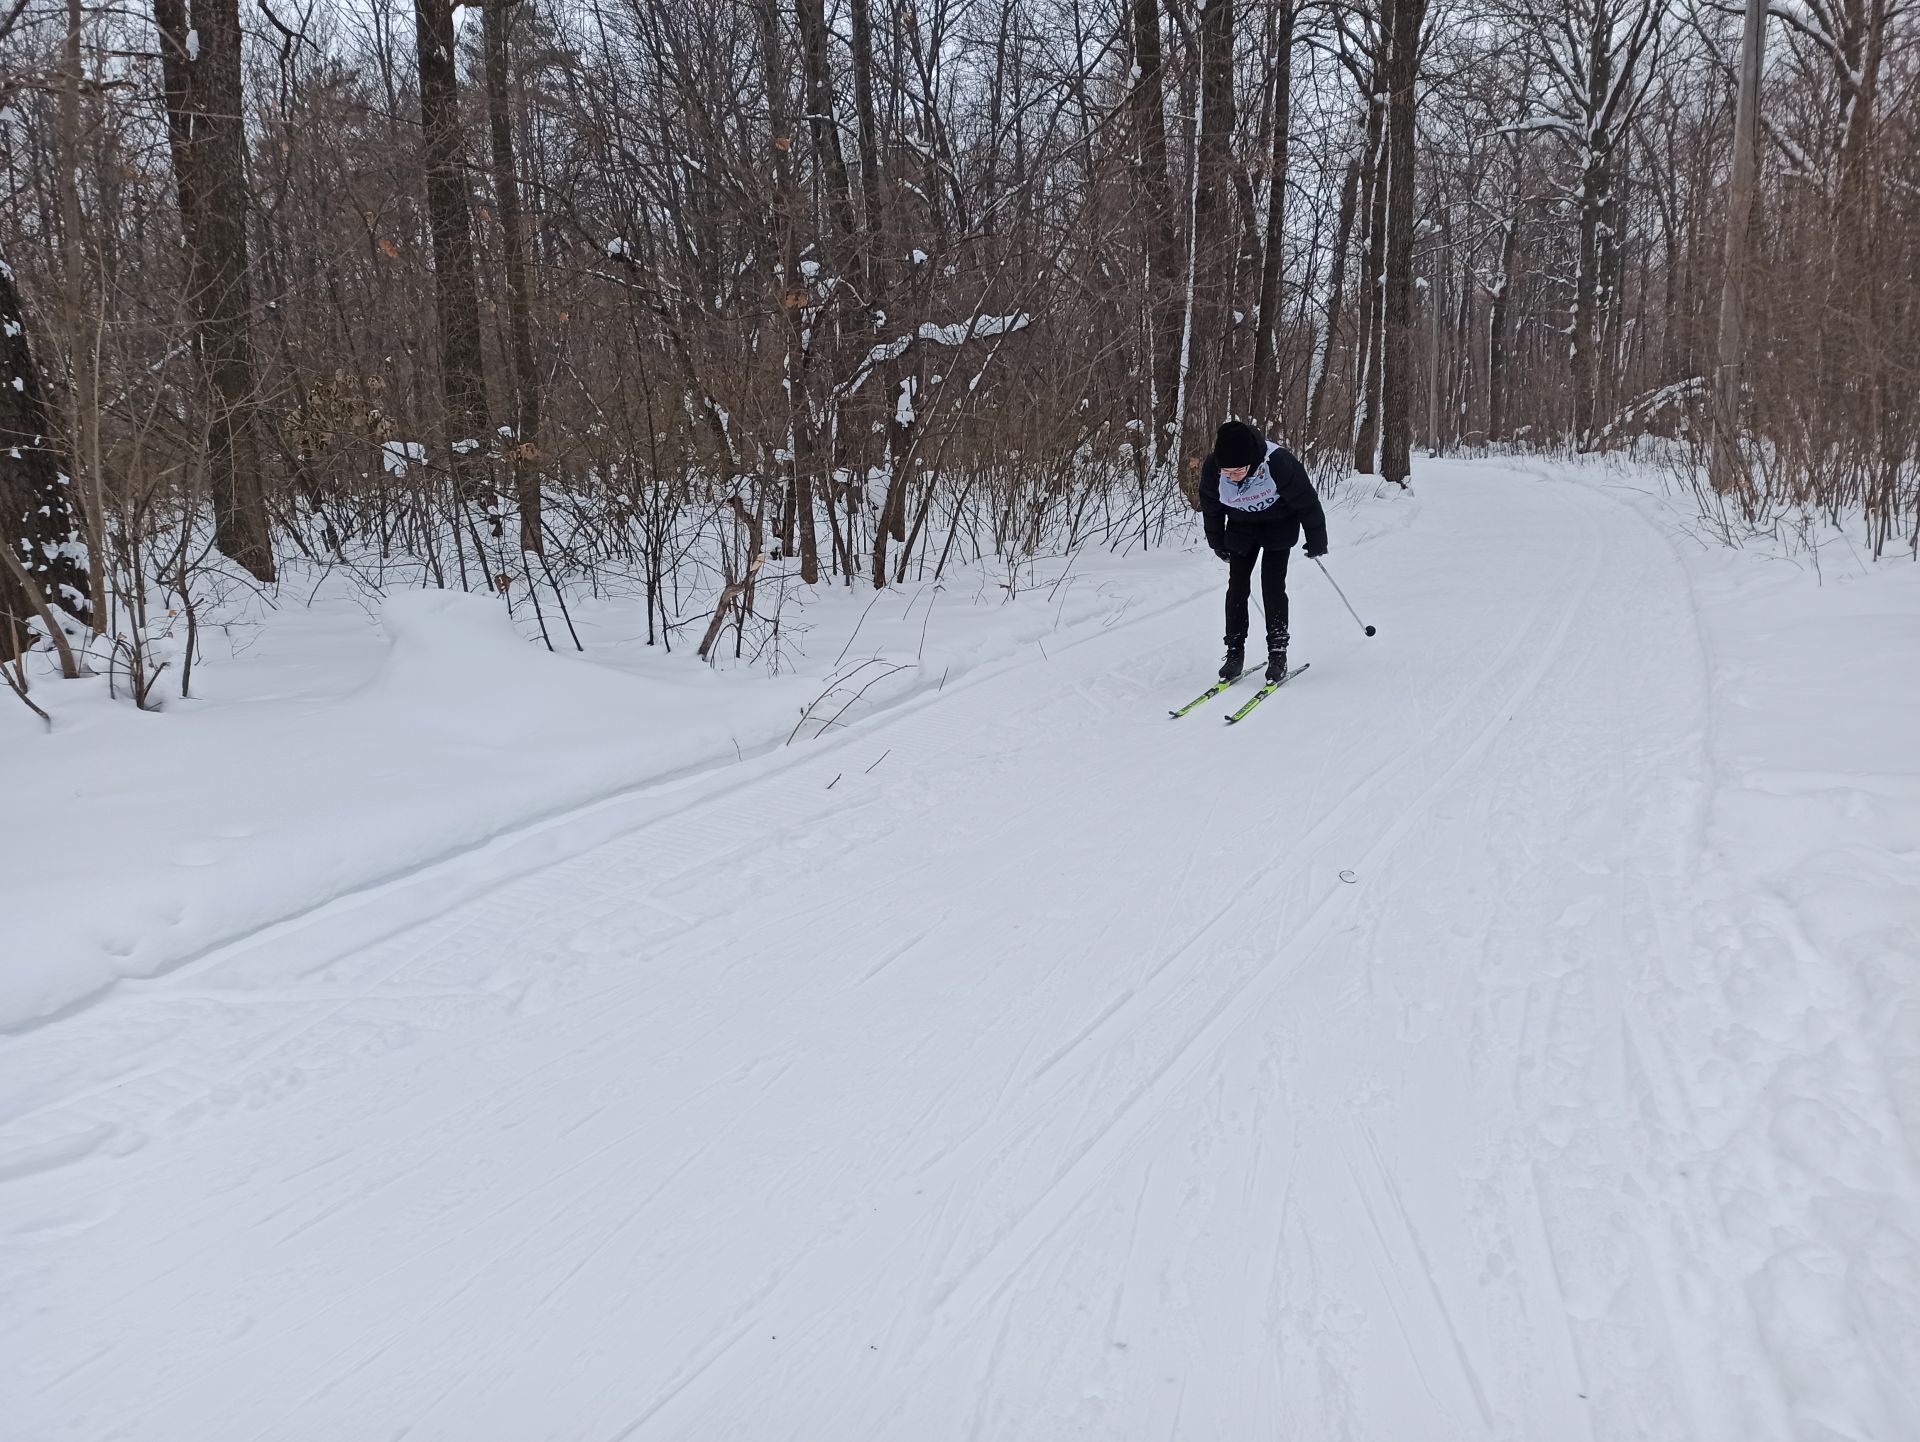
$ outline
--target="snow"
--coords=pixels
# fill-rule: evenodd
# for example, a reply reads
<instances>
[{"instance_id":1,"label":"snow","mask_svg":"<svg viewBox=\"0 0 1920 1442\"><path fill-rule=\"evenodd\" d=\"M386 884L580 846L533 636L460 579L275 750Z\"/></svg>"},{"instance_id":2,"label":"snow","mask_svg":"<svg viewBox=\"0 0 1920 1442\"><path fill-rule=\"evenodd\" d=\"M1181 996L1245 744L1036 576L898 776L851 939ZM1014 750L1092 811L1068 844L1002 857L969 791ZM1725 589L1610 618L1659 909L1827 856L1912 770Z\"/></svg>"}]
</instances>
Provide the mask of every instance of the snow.
<instances>
[{"instance_id":1,"label":"snow","mask_svg":"<svg viewBox=\"0 0 1920 1442\"><path fill-rule=\"evenodd\" d=\"M635 603L573 598L573 613L592 660L525 642L534 625L524 603L518 631L495 600L455 591L396 591L381 602L329 581L319 602L210 628L190 701L171 693L163 719L108 700L105 678L35 688L59 725L44 739L23 707L0 707L0 793L22 814L62 819L22 856L6 852L0 902L40 898L9 921L9 964L0 970L0 1030L83 1003L123 979L158 976L258 930L390 877L484 844L502 830L695 767L732 763L786 741L800 713L854 663L881 653L914 669L868 694L865 705L896 704L1045 637L1061 642L1141 605L1189 594L1201 581L1168 554L1110 567L1077 560L1055 593L1050 575L1007 599L1005 571L966 570L865 608L868 598L830 590L813 597L769 574L761 607L811 647L771 680L743 666L715 672L696 661L684 636L671 656L643 645L646 624ZM302 597L315 587L294 569L287 588Z\"/></svg>"},{"instance_id":2,"label":"snow","mask_svg":"<svg viewBox=\"0 0 1920 1442\"><path fill-rule=\"evenodd\" d=\"M398 476L404 476L410 464L424 462L427 454L425 443L389 440L382 443L382 458L385 471Z\"/></svg>"},{"instance_id":3,"label":"snow","mask_svg":"<svg viewBox=\"0 0 1920 1442\"><path fill-rule=\"evenodd\" d=\"M908 336L901 336L890 342L872 347L861 367L862 376L876 366L889 363L900 358L910 348L912 338Z\"/></svg>"},{"instance_id":4,"label":"snow","mask_svg":"<svg viewBox=\"0 0 1920 1442\"><path fill-rule=\"evenodd\" d=\"M1025 313L1003 316L977 316L966 322L939 323L927 322L920 325L917 332L920 339L936 344L957 346L975 338L990 338L1024 329L1030 324L1031 317Z\"/></svg>"},{"instance_id":5,"label":"snow","mask_svg":"<svg viewBox=\"0 0 1920 1442\"><path fill-rule=\"evenodd\" d=\"M1202 551L1102 554L880 598L824 593L807 603L806 655L778 679L620 649L621 613L583 605L589 660L528 647L493 602L442 592L392 596L375 624L342 600L281 612L207 671L210 699L142 716L83 682L39 686L61 724L46 738L0 710L0 791L37 822L0 865L0 901L36 986L6 985L0 1092L0 1407L20 1437L1323 1437L1443 1439L1915 1437L1920 1356L1920 787L1911 758L1920 577L1909 563L1870 565L1830 534L1816 553L1715 548L1632 472L1423 461L1415 491L1335 508L1329 566L1380 636L1365 641L1310 565L1294 573L1294 654L1314 669L1239 728L1163 713L1199 690L1216 649L1219 565ZM779 746L801 705L906 666L821 737Z\"/></svg>"}]
</instances>

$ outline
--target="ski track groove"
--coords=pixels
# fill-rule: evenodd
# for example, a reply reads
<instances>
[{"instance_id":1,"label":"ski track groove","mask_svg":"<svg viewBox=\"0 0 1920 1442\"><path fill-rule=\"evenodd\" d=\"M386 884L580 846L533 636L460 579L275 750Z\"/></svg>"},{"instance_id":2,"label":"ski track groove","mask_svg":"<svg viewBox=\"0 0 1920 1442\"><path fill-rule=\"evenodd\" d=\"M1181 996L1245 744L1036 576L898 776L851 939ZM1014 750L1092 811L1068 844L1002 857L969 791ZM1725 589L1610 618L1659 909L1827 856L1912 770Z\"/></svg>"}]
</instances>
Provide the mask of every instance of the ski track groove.
<instances>
[{"instance_id":1,"label":"ski track groove","mask_svg":"<svg viewBox=\"0 0 1920 1442\"><path fill-rule=\"evenodd\" d=\"M1245 892L1258 892L1259 886L1276 873L1289 869L1309 852L1317 838L1348 817L1385 784L1426 757L1419 753L1406 753L1378 767L1278 856L1263 862L1251 876L1243 891L1227 898L1207 921L1159 964L1148 972L1146 983L1134 994L1135 1010L1153 1004L1146 992L1173 964L1210 935L1216 925L1245 905ZM1530 631L1516 638L1471 687L1463 689L1439 719L1439 726L1450 724L1472 703L1532 637ZM1590 572L1578 598L1563 609L1553 635L1554 644L1563 636L1597 576L1597 564ZM1530 674L1530 681L1507 704L1515 707L1535 690L1552 661L1551 644L1541 650L1547 660ZM1476 750L1511 719L1511 715L1498 717L1478 734L1468 751ZM1124 1002L1078 1042L1091 1041L1105 1023L1130 1007Z\"/></svg>"},{"instance_id":2,"label":"ski track groove","mask_svg":"<svg viewBox=\"0 0 1920 1442\"><path fill-rule=\"evenodd\" d=\"M1358 1127L1380 1179L1383 1191L1392 1204L1415 1257L1436 1311L1445 1327L1462 1379L1469 1389L1484 1425L1491 1432L1496 1425L1479 1370L1473 1364L1445 1298L1432 1264L1398 1186L1381 1153L1372 1129L1361 1119Z\"/></svg>"},{"instance_id":3,"label":"ski track groove","mask_svg":"<svg viewBox=\"0 0 1920 1442\"><path fill-rule=\"evenodd\" d=\"M1350 1154L1343 1149L1343 1160L1361 1207L1373 1245L1369 1251L1369 1259L1382 1296L1385 1300L1404 1349L1423 1389L1436 1408L1444 1412L1450 1410L1426 1369L1423 1348L1417 1345L1401 1305L1399 1293L1389 1269L1393 1260L1390 1246L1377 1216L1369 1190L1363 1182Z\"/></svg>"},{"instance_id":4,"label":"ski track groove","mask_svg":"<svg viewBox=\"0 0 1920 1442\"><path fill-rule=\"evenodd\" d=\"M1341 897L1339 882L1327 890L1271 962L1251 974L1217 1002L1196 1031L1156 1069L1146 1082L1127 1098L1120 1111L1068 1163L1033 1208L1009 1232L1016 1232L1071 1178L1093 1164L1089 1159L1147 1101L1159 1098L1168 1087L1166 1078L1185 1063L1189 1072L1198 1070L1194 1052L1215 1030L1227 1031L1244 1020L1251 1007L1247 994L1264 980L1266 992L1283 983L1293 970L1281 964L1288 954L1305 949L1301 940L1311 935L1317 940L1330 904ZM1520 687L1442 773L1408 806L1402 809L1361 861L1370 868L1381 848L1396 843L1411 825L1409 818L1422 811L1434 795L1511 720L1511 711L1536 689L1553 660L1552 647L1542 648L1542 660L1530 669ZM1564 631L1577 607L1578 600L1563 612L1555 633ZM1202 1061L1216 1053L1225 1036L1218 1036L1213 1047L1201 1056ZM969 1138L970 1150L978 1152L989 1144ZM953 1154L942 1160L950 1166L962 1165L962 1160ZM1591 572L1579 595L1583 599L1596 573ZM1225 914L1240 902L1238 897L1220 912ZM1262 867L1262 877L1275 867Z\"/></svg>"}]
</instances>

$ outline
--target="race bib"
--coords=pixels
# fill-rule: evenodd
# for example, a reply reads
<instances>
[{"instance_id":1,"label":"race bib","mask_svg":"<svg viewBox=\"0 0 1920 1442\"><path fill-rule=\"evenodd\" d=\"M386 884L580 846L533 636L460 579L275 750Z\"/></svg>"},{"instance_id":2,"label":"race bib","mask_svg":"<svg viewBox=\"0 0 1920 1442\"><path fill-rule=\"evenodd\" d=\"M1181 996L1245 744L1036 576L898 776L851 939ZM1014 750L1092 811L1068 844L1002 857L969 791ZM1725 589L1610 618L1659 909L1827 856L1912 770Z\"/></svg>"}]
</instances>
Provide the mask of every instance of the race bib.
<instances>
[{"instance_id":1,"label":"race bib","mask_svg":"<svg viewBox=\"0 0 1920 1442\"><path fill-rule=\"evenodd\" d=\"M1277 499L1277 486L1264 461L1260 466L1250 471L1242 481L1236 483L1222 474L1219 480L1219 499L1225 507L1244 512L1257 512L1272 506Z\"/></svg>"}]
</instances>

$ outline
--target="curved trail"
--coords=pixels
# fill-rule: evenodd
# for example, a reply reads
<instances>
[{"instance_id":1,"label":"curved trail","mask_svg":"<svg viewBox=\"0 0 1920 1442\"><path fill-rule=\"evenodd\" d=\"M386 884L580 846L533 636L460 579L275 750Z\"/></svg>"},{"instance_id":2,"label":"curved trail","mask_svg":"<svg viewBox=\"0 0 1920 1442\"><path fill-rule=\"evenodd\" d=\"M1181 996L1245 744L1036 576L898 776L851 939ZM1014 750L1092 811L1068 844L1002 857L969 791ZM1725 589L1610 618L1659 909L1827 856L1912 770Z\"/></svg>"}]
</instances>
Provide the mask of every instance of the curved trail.
<instances>
[{"instance_id":1,"label":"curved trail","mask_svg":"<svg viewBox=\"0 0 1920 1442\"><path fill-rule=\"evenodd\" d=\"M1295 578L1297 650L1314 671L1234 729L1208 709L1169 723L1212 656L1216 603L1195 601L874 723L748 785L696 780L645 826L301 976L276 975L273 947L245 947L59 1024L77 1048L173 1026L186 1039L177 1058L131 1059L125 1086L47 1101L32 1123L81 1140L0 1189L0 1284L25 1301L0 1328L11 1370L0 1404L32 1438L435 1439L1278 1437L1413 1439L1693 1435L1658 1338L1667 1301L1632 1249L1629 1059L1636 918L1682 885L1705 688L1679 567L1644 521L1580 488L1435 465L1417 526L1348 554L1343 571L1384 634L1365 642L1315 575Z\"/></svg>"}]
</instances>

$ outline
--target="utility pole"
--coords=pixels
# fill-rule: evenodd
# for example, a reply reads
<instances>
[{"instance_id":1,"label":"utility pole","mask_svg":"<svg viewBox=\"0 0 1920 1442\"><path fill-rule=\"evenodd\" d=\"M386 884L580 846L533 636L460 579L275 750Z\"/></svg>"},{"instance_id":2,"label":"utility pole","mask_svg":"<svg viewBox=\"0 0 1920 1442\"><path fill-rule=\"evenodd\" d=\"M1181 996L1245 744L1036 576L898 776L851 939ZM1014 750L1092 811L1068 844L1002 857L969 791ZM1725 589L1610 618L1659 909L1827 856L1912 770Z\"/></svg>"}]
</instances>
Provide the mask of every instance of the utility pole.
<instances>
[{"instance_id":1,"label":"utility pole","mask_svg":"<svg viewBox=\"0 0 1920 1442\"><path fill-rule=\"evenodd\" d=\"M1746 0L1738 83L1722 292L1719 316L1709 469L1713 489L1721 494L1749 488L1750 478L1739 438L1742 367L1744 361L1747 252L1757 160L1756 135L1759 79L1762 68L1767 0Z\"/></svg>"}]
</instances>

